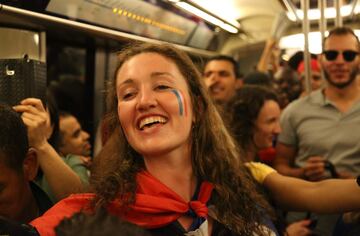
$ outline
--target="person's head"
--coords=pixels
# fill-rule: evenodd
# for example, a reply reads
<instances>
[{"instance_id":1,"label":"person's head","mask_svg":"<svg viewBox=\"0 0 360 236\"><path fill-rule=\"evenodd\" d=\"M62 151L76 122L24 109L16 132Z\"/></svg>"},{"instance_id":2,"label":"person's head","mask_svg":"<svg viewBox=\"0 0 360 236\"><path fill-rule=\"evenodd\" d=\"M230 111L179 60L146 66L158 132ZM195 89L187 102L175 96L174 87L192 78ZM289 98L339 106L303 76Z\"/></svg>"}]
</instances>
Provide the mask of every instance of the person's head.
<instances>
[{"instance_id":1,"label":"person's head","mask_svg":"<svg viewBox=\"0 0 360 236\"><path fill-rule=\"evenodd\" d=\"M29 147L26 127L19 114L6 105L1 104L0 107L0 187L0 215L17 221L24 222L30 220L27 214L32 195L29 182L34 179L37 173L38 165L35 153L33 150L29 150Z\"/></svg>"},{"instance_id":2,"label":"person's head","mask_svg":"<svg viewBox=\"0 0 360 236\"><path fill-rule=\"evenodd\" d=\"M255 85L264 86L270 88L274 87L273 86L272 80L268 74L258 71L254 71L249 73L244 77L243 81L243 85Z\"/></svg>"},{"instance_id":3,"label":"person's head","mask_svg":"<svg viewBox=\"0 0 360 236\"><path fill-rule=\"evenodd\" d=\"M59 145L59 150L61 154L65 156L69 154L84 156L91 156L91 146L89 142L89 135L86 131L82 130L81 126L76 117L67 112L61 111L59 114L59 128L60 132Z\"/></svg>"},{"instance_id":4,"label":"person's head","mask_svg":"<svg viewBox=\"0 0 360 236\"><path fill-rule=\"evenodd\" d=\"M323 83L323 80L321 76L321 71L319 63L317 59L312 58L310 62L311 74L311 87L312 91L319 89L320 89ZM303 89L305 88L305 82L306 84L305 77L305 64L303 60L299 65L297 69L297 71L299 75L299 79L300 79L302 83Z\"/></svg>"},{"instance_id":5,"label":"person's head","mask_svg":"<svg viewBox=\"0 0 360 236\"><path fill-rule=\"evenodd\" d=\"M237 87L237 80L239 77L239 73L238 64L232 57L221 55L222 56L211 57L207 62L204 68L203 75L204 80L206 85L213 100L219 103L225 103L230 100L235 91Z\"/></svg>"},{"instance_id":6,"label":"person's head","mask_svg":"<svg viewBox=\"0 0 360 236\"><path fill-rule=\"evenodd\" d=\"M81 212L75 214L70 218L66 218L60 222L58 226L55 228L56 236L100 236L104 235L119 236L151 236L148 232L142 228L134 224L124 221L120 220L119 217L108 214L105 209L100 209L94 214L89 214Z\"/></svg>"},{"instance_id":7,"label":"person's head","mask_svg":"<svg viewBox=\"0 0 360 236\"><path fill-rule=\"evenodd\" d=\"M281 130L279 120L281 113L276 94L271 90L267 88L255 85L244 85L241 89L240 88L229 103L227 109L228 115L230 118L230 126L235 138L243 149L255 152L260 149L271 147L274 140Z\"/></svg>"},{"instance_id":8,"label":"person's head","mask_svg":"<svg viewBox=\"0 0 360 236\"><path fill-rule=\"evenodd\" d=\"M108 112L106 121L112 133L99 155L95 158L91 181L96 194L95 205L100 206L105 204L118 196L127 196L123 199L125 206L135 202L136 180L136 174L146 168L147 160L161 155L165 156L179 150L184 154L184 161L190 159L195 178L201 181L206 180L212 182L215 186L214 197L215 207L219 217L228 219L226 223L230 225L239 232L243 232L245 226L240 221L245 222L248 226L256 231L257 225L249 218L258 219L261 215L256 206L244 199L236 200L241 196L247 196L262 205L267 205L255 191L248 175L246 174L235 144L225 127L203 83L201 76L189 57L183 52L167 44L157 45L139 43L124 49L119 55L119 65L114 78L108 88ZM250 210L252 216L248 218L240 212L246 208Z\"/></svg>"},{"instance_id":9,"label":"person's head","mask_svg":"<svg viewBox=\"0 0 360 236\"><path fill-rule=\"evenodd\" d=\"M329 86L340 89L346 88L351 85L355 84L355 79L358 73L360 64L359 49L360 45L359 40L353 31L353 30L347 27L337 27L330 31L328 36L324 39L323 46L323 51L320 59L324 74Z\"/></svg>"},{"instance_id":10,"label":"person's head","mask_svg":"<svg viewBox=\"0 0 360 236\"><path fill-rule=\"evenodd\" d=\"M284 108L291 102L299 97L302 91L302 88L301 83L298 78L296 71L295 71L289 67L286 66L282 68L275 74L274 79L276 91L277 95L278 93L280 108Z\"/></svg>"}]
</instances>

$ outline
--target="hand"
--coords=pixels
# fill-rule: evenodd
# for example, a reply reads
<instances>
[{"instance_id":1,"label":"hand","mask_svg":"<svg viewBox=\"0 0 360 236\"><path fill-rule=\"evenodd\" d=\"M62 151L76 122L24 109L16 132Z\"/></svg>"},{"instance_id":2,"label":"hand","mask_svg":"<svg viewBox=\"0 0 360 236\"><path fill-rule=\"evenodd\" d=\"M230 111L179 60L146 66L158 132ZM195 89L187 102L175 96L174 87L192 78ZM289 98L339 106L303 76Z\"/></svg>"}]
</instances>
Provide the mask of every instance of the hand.
<instances>
[{"instance_id":1,"label":"hand","mask_svg":"<svg viewBox=\"0 0 360 236\"><path fill-rule=\"evenodd\" d=\"M307 236L312 234L312 231L308 228L309 224L310 226L311 220L303 220L290 224L286 229L286 234L284 235L291 236Z\"/></svg>"},{"instance_id":2,"label":"hand","mask_svg":"<svg viewBox=\"0 0 360 236\"><path fill-rule=\"evenodd\" d=\"M360 222L360 212L348 212L343 214L342 218L344 222L344 223L349 224L359 224Z\"/></svg>"},{"instance_id":3,"label":"hand","mask_svg":"<svg viewBox=\"0 0 360 236\"><path fill-rule=\"evenodd\" d=\"M265 47L269 49L273 49L277 47L277 40L273 38L270 38L266 40L266 44Z\"/></svg>"},{"instance_id":4,"label":"hand","mask_svg":"<svg viewBox=\"0 0 360 236\"><path fill-rule=\"evenodd\" d=\"M304 167L303 166L304 172L304 178L310 181L318 181L323 179L326 177L325 166L325 160L323 157L319 156L311 156L313 157L309 157Z\"/></svg>"},{"instance_id":5,"label":"hand","mask_svg":"<svg viewBox=\"0 0 360 236\"><path fill-rule=\"evenodd\" d=\"M34 148L38 148L47 142L47 136L48 130L50 126L50 119L49 115L46 111L40 99L32 98L28 98L21 101L20 105L14 106L14 110L21 113L21 117L26 126L27 126L28 132L29 145Z\"/></svg>"},{"instance_id":6,"label":"hand","mask_svg":"<svg viewBox=\"0 0 360 236\"><path fill-rule=\"evenodd\" d=\"M344 171L340 171L340 173L338 170L337 174L338 172L338 178L345 179L352 179L357 177L352 174L348 172Z\"/></svg>"}]
</instances>

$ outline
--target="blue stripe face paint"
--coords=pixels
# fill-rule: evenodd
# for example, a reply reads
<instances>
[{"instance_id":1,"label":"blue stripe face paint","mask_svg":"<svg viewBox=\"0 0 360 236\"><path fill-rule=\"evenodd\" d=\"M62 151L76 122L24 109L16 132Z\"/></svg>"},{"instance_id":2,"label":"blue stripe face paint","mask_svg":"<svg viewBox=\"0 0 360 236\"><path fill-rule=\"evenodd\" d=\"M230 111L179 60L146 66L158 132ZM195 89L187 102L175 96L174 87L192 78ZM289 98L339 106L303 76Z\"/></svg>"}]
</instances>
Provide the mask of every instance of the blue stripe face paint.
<instances>
[{"instance_id":1,"label":"blue stripe face paint","mask_svg":"<svg viewBox=\"0 0 360 236\"><path fill-rule=\"evenodd\" d=\"M171 90L175 95L177 98L179 105L179 110L180 116L183 116L184 115L184 111L183 98L180 92L179 91L174 89L175 90Z\"/></svg>"}]
</instances>

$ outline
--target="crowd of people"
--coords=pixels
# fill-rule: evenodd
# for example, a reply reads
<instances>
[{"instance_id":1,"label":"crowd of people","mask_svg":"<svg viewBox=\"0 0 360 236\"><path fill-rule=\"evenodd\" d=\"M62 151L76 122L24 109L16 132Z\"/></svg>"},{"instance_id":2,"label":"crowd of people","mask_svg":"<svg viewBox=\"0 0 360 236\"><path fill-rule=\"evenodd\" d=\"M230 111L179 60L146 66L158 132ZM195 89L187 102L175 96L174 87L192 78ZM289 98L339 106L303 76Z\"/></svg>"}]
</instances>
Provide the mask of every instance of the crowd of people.
<instances>
[{"instance_id":1,"label":"crowd of people","mask_svg":"<svg viewBox=\"0 0 360 236\"><path fill-rule=\"evenodd\" d=\"M359 118L360 98L357 76L360 64L360 43L353 31L345 26L332 29L324 41L322 54L311 60L312 77L311 82L313 92L304 91L304 62L298 61L296 70L273 62L269 73L266 66L266 58L262 57L256 71L241 79L237 61L228 56L217 56L209 59L200 71L186 53L168 44L135 43L123 49L118 56L119 64L108 88L106 101L108 110L103 119L102 147L100 153L92 158L89 137L74 114L58 110L49 93L46 105L36 98L27 98L14 107L0 105L0 234L53 236L60 235L282 235L296 236L317 235L355 235L359 232L360 188L360 163L357 159L360 150L356 125ZM273 47L274 41L266 45Z\"/></svg>"}]
</instances>

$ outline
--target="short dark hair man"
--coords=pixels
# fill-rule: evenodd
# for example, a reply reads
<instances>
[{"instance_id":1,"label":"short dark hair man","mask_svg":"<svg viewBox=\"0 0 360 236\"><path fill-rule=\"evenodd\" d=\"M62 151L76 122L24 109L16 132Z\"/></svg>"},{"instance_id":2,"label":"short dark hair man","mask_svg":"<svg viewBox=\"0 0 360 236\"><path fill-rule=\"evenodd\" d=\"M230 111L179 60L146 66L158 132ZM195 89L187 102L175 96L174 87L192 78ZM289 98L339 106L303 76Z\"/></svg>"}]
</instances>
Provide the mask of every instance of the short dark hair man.
<instances>
[{"instance_id":1,"label":"short dark hair man","mask_svg":"<svg viewBox=\"0 0 360 236\"><path fill-rule=\"evenodd\" d=\"M60 138L59 151L64 157L70 154L88 157L91 155L91 146L89 142L90 134L85 131L82 128L77 118L71 114L63 111L59 113L59 122Z\"/></svg>"},{"instance_id":2,"label":"short dark hair man","mask_svg":"<svg viewBox=\"0 0 360 236\"><path fill-rule=\"evenodd\" d=\"M239 86L239 72L238 63L230 56L221 55L210 58L207 62L204 67L203 74L204 80L205 78L205 83L208 88L210 94L214 101L218 103L223 104L229 101L234 95L236 90Z\"/></svg>"},{"instance_id":3,"label":"short dark hair man","mask_svg":"<svg viewBox=\"0 0 360 236\"><path fill-rule=\"evenodd\" d=\"M48 197L41 189L31 182L36 176L38 168L38 164L35 151L29 147L26 127L23 122L19 114L6 105L1 104L0 107L0 191L0 216L22 223L27 223L43 214L52 205Z\"/></svg>"}]
</instances>

